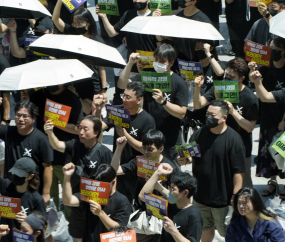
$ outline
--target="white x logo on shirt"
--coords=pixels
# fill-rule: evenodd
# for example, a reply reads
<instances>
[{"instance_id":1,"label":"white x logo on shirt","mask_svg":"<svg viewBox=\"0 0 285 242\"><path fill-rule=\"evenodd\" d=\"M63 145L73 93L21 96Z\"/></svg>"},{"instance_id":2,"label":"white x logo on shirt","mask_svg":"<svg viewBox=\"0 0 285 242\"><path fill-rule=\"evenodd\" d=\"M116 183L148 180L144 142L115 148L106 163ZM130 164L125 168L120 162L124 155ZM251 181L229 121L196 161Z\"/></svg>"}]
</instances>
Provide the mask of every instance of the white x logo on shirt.
<instances>
[{"instance_id":1,"label":"white x logo on shirt","mask_svg":"<svg viewBox=\"0 0 285 242\"><path fill-rule=\"evenodd\" d=\"M131 130L130 134L133 135L137 136L137 130L139 129L134 129L134 127L132 127L132 132Z\"/></svg>"},{"instance_id":2,"label":"white x logo on shirt","mask_svg":"<svg viewBox=\"0 0 285 242\"><path fill-rule=\"evenodd\" d=\"M165 97L164 99L168 101L172 101L170 99L170 96L171 94L164 93Z\"/></svg>"},{"instance_id":3,"label":"white x logo on shirt","mask_svg":"<svg viewBox=\"0 0 285 242\"><path fill-rule=\"evenodd\" d=\"M95 168L96 166L97 161L92 162L90 159L89 169L90 168Z\"/></svg>"},{"instance_id":4,"label":"white x logo on shirt","mask_svg":"<svg viewBox=\"0 0 285 242\"><path fill-rule=\"evenodd\" d=\"M27 214L27 211L26 210L30 209L28 208L24 208L22 205L21 207L21 213L26 214Z\"/></svg>"},{"instance_id":5,"label":"white x logo on shirt","mask_svg":"<svg viewBox=\"0 0 285 242\"><path fill-rule=\"evenodd\" d=\"M207 83L213 83L213 76L209 77L208 75L207 77Z\"/></svg>"},{"instance_id":6,"label":"white x logo on shirt","mask_svg":"<svg viewBox=\"0 0 285 242\"><path fill-rule=\"evenodd\" d=\"M236 109L239 114L242 115L242 110L240 110L244 108L242 107L237 106L237 109Z\"/></svg>"},{"instance_id":7,"label":"white x logo on shirt","mask_svg":"<svg viewBox=\"0 0 285 242\"><path fill-rule=\"evenodd\" d=\"M282 84L283 86L283 83L281 83L278 81L277 80L276 88L278 88L282 89L283 88Z\"/></svg>"},{"instance_id":8,"label":"white x logo on shirt","mask_svg":"<svg viewBox=\"0 0 285 242\"><path fill-rule=\"evenodd\" d=\"M23 156L27 156L32 157L31 150L32 152L32 149L28 150L29 149L25 148L25 152L24 152Z\"/></svg>"}]
</instances>

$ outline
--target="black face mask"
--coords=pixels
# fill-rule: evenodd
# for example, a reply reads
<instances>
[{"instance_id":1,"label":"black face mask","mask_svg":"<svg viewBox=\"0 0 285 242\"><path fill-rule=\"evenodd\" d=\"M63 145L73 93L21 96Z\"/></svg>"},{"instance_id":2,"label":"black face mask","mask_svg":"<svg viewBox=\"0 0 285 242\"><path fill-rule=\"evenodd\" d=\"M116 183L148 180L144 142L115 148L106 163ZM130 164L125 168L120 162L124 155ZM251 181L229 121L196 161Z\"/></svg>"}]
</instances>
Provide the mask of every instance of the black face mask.
<instances>
[{"instance_id":1,"label":"black face mask","mask_svg":"<svg viewBox=\"0 0 285 242\"><path fill-rule=\"evenodd\" d=\"M273 16L275 16L278 12L278 10L268 9L267 9L269 13Z\"/></svg>"},{"instance_id":2,"label":"black face mask","mask_svg":"<svg viewBox=\"0 0 285 242\"><path fill-rule=\"evenodd\" d=\"M137 2L132 3L134 4L134 8L139 11L145 9L147 6L147 0L145 3Z\"/></svg>"},{"instance_id":3,"label":"black face mask","mask_svg":"<svg viewBox=\"0 0 285 242\"><path fill-rule=\"evenodd\" d=\"M41 32L35 32L35 36L41 37L42 36L46 34L42 32Z\"/></svg>"},{"instance_id":4,"label":"black face mask","mask_svg":"<svg viewBox=\"0 0 285 242\"><path fill-rule=\"evenodd\" d=\"M59 89L58 85L53 85L55 86L47 86L46 89L51 93L53 93L59 90Z\"/></svg>"},{"instance_id":5,"label":"black face mask","mask_svg":"<svg viewBox=\"0 0 285 242\"><path fill-rule=\"evenodd\" d=\"M218 126L219 125L218 123L219 119L213 118L213 117L209 115L209 116L206 117L206 126L210 128L214 128Z\"/></svg>"},{"instance_id":6,"label":"black face mask","mask_svg":"<svg viewBox=\"0 0 285 242\"><path fill-rule=\"evenodd\" d=\"M82 27L78 28L75 28L78 34L80 35L84 35L88 30L87 31L86 27Z\"/></svg>"},{"instance_id":7,"label":"black face mask","mask_svg":"<svg viewBox=\"0 0 285 242\"><path fill-rule=\"evenodd\" d=\"M207 58L207 55L206 55L204 50L196 50L195 52L199 60L203 60L203 59Z\"/></svg>"},{"instance_id":8,"label":"black face mask","mask_svg":"<svg viewBox=\"0 0 285 242\"><path fill-rule=\"evenodd\" d=\"M15 186L20 186L24 184L26 180L26 177L18 177L17 175L13 174L12 177L12 181Z\"/></svg>"},{"instance_id":9,"label":"black face mask","mask_svg":"<svg viewBox=\"0 0 285 242\"><path fill-rule=\"evenodd\" d=\"M271 59L274 61L278 61L282 58L281 53L281 51L280 50L276 50L272 49L271 52Z\"/></svg>"},{"instance_id":10,"label":"black face mask","mask_svg":"<svg viewBox=\"0 0 285 242\"><path fill-rule=\"evenodd\" d=\"M186 8L186 4L185 6L186 2L185 0L178 0L178 6L182 8Z\"/></svg>"}]
</instances>

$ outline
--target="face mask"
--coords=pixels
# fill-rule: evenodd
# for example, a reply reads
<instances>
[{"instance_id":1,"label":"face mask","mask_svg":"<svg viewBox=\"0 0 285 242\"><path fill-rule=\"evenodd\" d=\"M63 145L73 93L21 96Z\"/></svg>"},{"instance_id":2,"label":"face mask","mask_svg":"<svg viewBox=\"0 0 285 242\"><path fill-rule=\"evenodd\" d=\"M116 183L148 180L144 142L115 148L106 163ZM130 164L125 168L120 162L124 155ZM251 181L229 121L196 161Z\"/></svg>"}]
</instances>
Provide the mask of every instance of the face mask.
<instances>
[{"instance_id":1,"label":"face mask","mask_svg":"<svg viewBox=\"0 0 285 242\"><path fill-rule=\"evenodd\" d=\"M12 177L12 181L15 186L20 186L24 184L26 180L26 177L18 177L17 175L13 174Z\"/></svg>"},{"instance_id":2,"label":"face mask","mask_svg":"<svg viewBox=\"0 0 285 242\"><path fill-rule=\"evenodd\" d=\"M153 66L156 72L159 73L163 73L167 71L167 65L156 62L153 62Z\"/></svg>"},{"instance_id":3,"label":"face mask","mask_svg":"<svg viewBox=\"0 0 285 242\"><path fill-rule=\"evenodd\" d=\"M209 115L206 119L206 126L210 128L214 128L218 126L219 125L218 122L220 119L213 118L213 117Z\"/></svg>"},{"instance_id":4,"label":"face mask","mask_svg":"<svg viewBox=\"0 0 285 242\"><path fill-rule=\"evenodd\" d=\"M186 4L185 6L186 2L185 0L178 0L178 6L182 8L186 8Z\"/></svg>"},{"instance_id":5,"label":"face mask","mask_svg":"<svg viewBox=\"0 0 285 242\"><path fill-rule=\"evenodd\" d=\"M51 93L53 93L59 90L59 89L58 85L53 85L55 86L49 86L45 88Z\"/></svg>"},{"instance_id":6,"label":"face mask","mask_svg":"<svg viewBox=\"0 0 285 242\"><path fill-rule=\"evenodd\" d=\"M170 192L166 195L166 197L167 201L171 204L175 204L179 202L178 201L177 197Z\"/></svg>"},{"instance_id":7,"label":"face mask","mask_svg":"<svg viewBox=\"0 0 285 242\"><path fill-rule=\"evenodd\" d=\"M80 35L84 35L88 30L87 31L86 27L82 27L78 28L75 28L78 34Z\"/></svg>"},{"instance_id":8,"label":"face mask","mask_svg":"<svg viewBox=\"0 0 285 242\"><path fill-rule=\"evenodd\" d=\"M147 6L147 0L145 3L137 2L132 3L134 4L134 8L139 11L142 10L144 10Z\"/></svg>"},{"instance_id":9,"label":"face mask","mask_svg":"<svg viewBox=\"0 0 285 242\"><path fill-rule=\"evenodd\" d=\"M203 60L203 59L207 58L207 55L206 55L204 50L196 50L195 52L199 60Z\"/></svg>"},{"instance_id":10,"label":"face mask","mask_svg":"<svg viewBox=\"0 0 285 242\"><path fill-rule=\"evenodd\" d=\"M282 58L281 53L281 51L280 50L276 50L272 49L271 52L271 59L274 61L278 61Z\"/></svg>"},{"instance_id":11,"label":"face mask","mask_svg":"<svg viewBox=\"0 0 285 242\"><path fill-rule=\"evenodd\" d=\"M273 16L275 16L278 12L278 10L268 9L267 9L269 13Z\"/></svg>"}]
</instances>

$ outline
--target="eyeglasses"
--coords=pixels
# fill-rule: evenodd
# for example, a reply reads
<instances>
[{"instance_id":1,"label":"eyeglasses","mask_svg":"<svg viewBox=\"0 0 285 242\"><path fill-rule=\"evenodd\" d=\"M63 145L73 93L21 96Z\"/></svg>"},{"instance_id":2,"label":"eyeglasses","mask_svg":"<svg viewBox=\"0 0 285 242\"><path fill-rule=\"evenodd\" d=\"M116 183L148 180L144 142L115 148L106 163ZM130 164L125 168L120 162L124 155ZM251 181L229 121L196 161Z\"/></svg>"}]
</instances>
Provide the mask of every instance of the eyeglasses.
<instances>
[{"instance_id":1,"label":"eyeglasses","mask_svg":"<svg viewBox=\"0 0 285 242\"><path fill-rule=\"evenodd\" d=\"M142 146L139 148L141 148L143 152L147 152L146 151L151 153L152 152L154 151L154 148L150 147L146 147Z\"/></svg>"},{"instance_id":2,"label":"eyeglasses","mask_svg":"<svg viewBox=\"0 0 285 242\"><path fill-rule=\"evenodd\" d=\"M15 113L15 117L19 119L22 117L24 118L22 119L29 119L27 118L31 117L31 115L21 114L17 113L16 115Z\"/></svg>"},{"instance_id":3,"label":"eyeglasses","mask_svg":"<svg viewBox=\"0 0 285 242\"><path fill-rule=\"evenodd\" d=\"M124 99L124 96L128 102L132 97L128 95L126 95L123 93L120 94L121 99Z\"/></svg>"}]
</instances>

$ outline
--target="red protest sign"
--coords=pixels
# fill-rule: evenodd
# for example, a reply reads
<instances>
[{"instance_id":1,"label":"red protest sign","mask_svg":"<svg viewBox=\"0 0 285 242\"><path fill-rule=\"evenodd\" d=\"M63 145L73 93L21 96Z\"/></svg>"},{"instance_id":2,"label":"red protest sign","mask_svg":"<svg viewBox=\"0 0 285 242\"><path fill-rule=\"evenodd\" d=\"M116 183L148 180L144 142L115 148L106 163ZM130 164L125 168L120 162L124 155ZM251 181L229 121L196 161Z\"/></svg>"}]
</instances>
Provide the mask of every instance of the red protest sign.
<instances>
[{"instance_id":1,"label":"red protest sign","mask_svg":"<svg viewBox=\"0 0 285 242\"><path fill-rule=\"evenodd\" d=\"M256 64L261 65L268 67L270 66L271 50L271 48L267 46L262 45L248 40L246 42L246 49L245 60L249 61L250 62L256 62Z\"/></svg>"},{"instance_id":2,"label":"red protest sign","mask_svg":"<svg viewBox=\"0 0 285 242\"><path fill-rule=\"evenodd\" d=\"M17 213L21 212L21 200L17 198L14 198L3 196L0 195L0 217L10 218L11 219L15 219Z\"/></svg>"},{"instance_id":3,"label":"red protest sign","mask_svg":"<svg viewBox=\"0 0 285 242\"><path fill-rule=\"evenodd\" d=\"M46 99L45 110L44 121L50 120L53 122L54 126L65 129L68 122L71 110L71 107L60 104L52 101L48 99Z\"/></svg>"},{"instance_id":4,"label":"red protest sign","mask_svg":"<svg viewBox=\"0 0 285 242\"><path fill-rule=\"evenodd\" d=\"M271 3L273 1L271 0L249 0L249 6L252 7L258 7L260 3L263 3L267 5Z\"/></svg>"},{"instance_id":5,"label":"red protest sign","mask_svg":"<svg viewBox=\"0 0 285 242\"><path fill-rule=\"evenodd\" d=\"M81 177L80 182L80 199L87 202L90 200L94 201L101 205L108 205L109 201L110 187L110 183L102 182L89 179Z\"/></svg>"},{"instance_id":6,"label":"red protest sign","mask_svg":"<svg viewBox=\"0 0 285 242\"><path fill-rule=\"evenodd\" d=\"M148 178L153 175L153 174L157 169L160 164L161 163L159 163L140 157L137 156L136 158L137 164L137 176L144 178ZM163 181L167 180L166 177L167 176L161 176L159 180L163 180Z\"/></svg>"},{"instance_id":7,"label":"red protest sign","mask_svg":"<svg viewBox=\"0 0 285 242\"><path fill-rule=\"evenodd\" d=\"M129 242L136 242L136 234L135 230L128 230L124 232L116 232L116 231L105 233L100 234L100 241L103 242L115 242L119 241L124 242L128 241Z\"/></svg>"}]
</instances>

